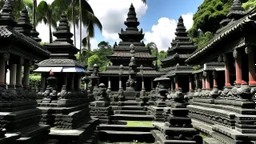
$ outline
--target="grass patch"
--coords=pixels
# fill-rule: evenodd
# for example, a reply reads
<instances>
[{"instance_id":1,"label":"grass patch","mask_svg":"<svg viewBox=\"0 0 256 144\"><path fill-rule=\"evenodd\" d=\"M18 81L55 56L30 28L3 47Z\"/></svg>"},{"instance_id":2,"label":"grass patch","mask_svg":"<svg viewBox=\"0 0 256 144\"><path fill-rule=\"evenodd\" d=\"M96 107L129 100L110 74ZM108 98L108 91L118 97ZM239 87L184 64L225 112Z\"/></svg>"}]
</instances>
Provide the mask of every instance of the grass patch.
<instances>
[{"instance_id":1,"label":"grass patch","mask_svg":"<svg viewBox=\"0 0 256 144\"><path fill-rule=\"evenodd\" d=\"M200 135L203 139L209 137L203 133L200 133Z\"/></svg>"},{"instance_id":2,"label":"grass patch","mask_svg":"<svg viewBox=\"0 0 256 144\"><path fill-rule=\"evenodd\" d=\"M153 126L152 123L153 122L147 121L127 121L127 126L131 126L129 127L135 126L140 127L149 126Z\"/></svg>"}]
</instances>

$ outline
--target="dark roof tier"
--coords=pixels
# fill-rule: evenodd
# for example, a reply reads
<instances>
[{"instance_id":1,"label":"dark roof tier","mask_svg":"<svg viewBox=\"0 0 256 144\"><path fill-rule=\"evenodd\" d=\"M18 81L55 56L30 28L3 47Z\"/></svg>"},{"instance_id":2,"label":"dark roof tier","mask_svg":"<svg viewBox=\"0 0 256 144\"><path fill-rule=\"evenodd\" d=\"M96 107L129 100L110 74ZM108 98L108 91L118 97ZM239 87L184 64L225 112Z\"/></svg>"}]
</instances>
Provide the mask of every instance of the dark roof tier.
<instances>
[{"instance_id":1,"label":"dark roof tier","mask_svg":"<svg viewBox=\"0 0 256 144\"><path fill-rule=\"evenodd\" d=\"M119 51L115 51L112 55L108 56L106 56L110 59L130 59L132 56L132 54L128 52ZM151 55L148 53L140 52L136 52L135 54L135 58L138 59L143 59L156 60L156 57Z\"/></svg>"},{"instance_id":2,"label":"dark roof tier","mask_svg":"<svg viewBox=\"0 0 256 144\"><path fill-rule=\"evenodd\" d=\"M70 29L66 15L63 13L61 16L60 22L58 28L57 26L57 31L52 34L58 38L52 43L44 45L51 53L51 58L59 58L74 59L74 60L76 59L75 54L79 51L73 44L73 40L72 42L71 38L73 35L70 31Z\"/></svg>"},{"instance_id":3,"label":"dark roof tier","mask_svg":"<svg viewBox=\"0 0 256 144\"><path fill-rule=\"evenodd\" d=\"M188 36L188 34L186 31L186 29L183 22L183 18L181 16L178 21L177 27L176 30L176 36L174 40L172 41L171 45L172 47L167 50L167 57L161 60L163 68L173 66L177 64L183 65L185 64L184 62L189 56L189 55L195 51L197 47L195 46Z\"/></svg>"},{"instance_id":4,"label":"dark roof tier","mask_svg":"<svg viewBox=\"0 0 256 144\"><path fill-rule=\"evenodd\" d=\"M245 11L243 7L242 8L242 4L240 0L233 0L233 2L229 12L227 15L227 18L232 19L239 19L245 15Z\"/></svg>"},{"instance_id":5,"label":"dark roof tier","mask_svg":"<svg viewBox=\"0 0 256 144\"><path fill-rule=\"evenodd\" d=\"M77 61L72 59L48 59L44 60L38 63L38 66L42 67L47 66L56 67L60 66L73 67L78 67L85 68L85 66Z\"/></svg>"},{"instance_id":6,"label":"dark roof tier","mask_svg":"<svg viewBox=\"0 0 256 144\"><path fill-rule=\"evenodd\" d=\"M10 0L6 0L1 11L0 25L10 26L11 27L15 27L17 24L14 18L13 13L12 4Z\"/></svg>"},{"instance_id":7,"label":"dark roof tier","mask_svg":"<svg viewBox=\"0 0 256 144\"><path fill-rule=\"evenodd\" d=\"M12 14L12 4L10 0L6 0L2 10L1 9L0 22L0 41L2 42L3 46L2 51L10 52L10 53L21 56L21 57L32 60L39 60L44 59L49 57L50 53L50 52L46 50L39 44L35 41L29 37L19 32L14 29L17 24ZM20 18L19 23L19 24L23 23L23 24L28 22L23 18ZM21 12L23 13L21 17L26 17L26 11Z\"/></svg>"},{"instance_id":8,"label":"dark roof tier","mask_svg":"<svg viewBox=\"0 0 256 144\"><path fill-rule=\"evenodd\" d=\"M140 65L147 66L152 66L153 70L154 68L153 61L157 59L156 58L155 56L151 56L151 50L147 48L142 40L143 40L144 36L142 28L139 32L137 26L140 24L137 19L135 9L133 5L131 4L125 24L127 26L126 30L121 29L121 31L119 34L120 39L122 39L122 40L117 46L116 42L113 48L113 54L109 56L106 57L110 59L110 60L113 65L117 65L118 66L121 64L125 66L129 64L130 59L132 56L131 52L130 54L131 46L132 45L133 45L135 53L136 63L139 68Z\"/></svg>"},{"instance_id":9,"label":"dark roof tier","mask_svg":"<svg viewBox=\"0 0 256 144\"><path fill-rule=\"evenodd\" d=\"M21 15L19 19L18 18L17 28L16 26L16 31L17 31L27 36L30 36L32 28L32 26L30 22L27 9L26 8L21 11Z\"/></svg>"},{"instance_id":10,"label":"dark roof tier","mask_svg":"<svg viewBox=\"0 0 256 144\"><path fill-rule=\"evenodd\" d=\"M30 35L32 39L33 39L37 42L40 42L42 40L38 37L39 35L39 34L36 30L35 28L32 28Z\"/></svg>"},{"instance_id":11,"label":"dark roof tier","mask_svg":"<svg viewBox=\"0 0 256 144\"><path fill-rule=\"evenodd\" d=\"M100 76L118 76L120 72L120 66L108 66L104 72L99 72ZM157 71L155 71L155 69L151 67L143 67L143 73L144 77L157 77L161 75L163 74ZM129 76L129 66L123 66L123 76ZM137 77L141 77L141 68L139 67L137 67L138 72L137 73Z\"/></svg>"},{"instance_id":12,"label":"dark roof tier","mask_svg":"<svg viewBox=\"0 0 256 144\"><path fill-rule=\"evenodd\" d=\"M137 28L137 26L141 23L139 22L138 21L138 20L136 16L135 8L134 7L132 3L129 9L128 16L125 22L124 23L128 28L133 27L133 28Z\"/></svg>"},{"instance_id":13,"label":"dark roof tier","mask_svg":"<svg viewBox=\"0 0 256 144\"><path fill-rule=\"evenodd\" d=\"M239 19L238 20L234 20L230 22L225 26L219 29L215 35L205 46L197 50L185 61L191 63L197 62L196 63L200 62L203 63L206 61L208 61L214 57L218 57L217 56L220 52L223 53L225 52L223 45L226 41L235 40L234 37L243 37L242 40L237 46L241 47L245 46L245 43L256 43L253 41L245 41L244 35L245 31L249 33L255 30L256 13L256 9L250 9L252 10L246 12L246 15ZM202 58L201 56L205 55L207 52L207 57ZM223 44L220 46L216 46L220 44ZM217 49L212 49L215 48Z\"/></svg>"}]
</instances>

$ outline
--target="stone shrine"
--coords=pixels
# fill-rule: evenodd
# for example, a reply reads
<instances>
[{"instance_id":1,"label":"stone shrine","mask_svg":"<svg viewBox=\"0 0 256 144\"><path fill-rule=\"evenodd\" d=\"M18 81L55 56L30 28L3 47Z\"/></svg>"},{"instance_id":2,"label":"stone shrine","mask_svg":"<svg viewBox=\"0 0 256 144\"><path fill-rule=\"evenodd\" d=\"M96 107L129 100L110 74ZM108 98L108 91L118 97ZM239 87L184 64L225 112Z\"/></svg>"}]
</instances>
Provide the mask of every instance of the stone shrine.
<instances>
[{"instance_id":1,"label":"stone shrine","mask_svg":"<svg viewBox=\"0 0 256 144\"><path fill-rule=\"evenodd\" d=\"M49 57L50 53L46 50L39 44L30 37L31 33L32 27L28 20L27 14L27 10L25 9L22 11L21 16L18 21L18 24L14 19L12 5L11 0L6 0L0 14L0 41L1 45L0 52L0 143L17 144L33 144L35 143L42 144L48 140L49 126L39 124L40 119L41 115L41 111L37 108L36 97L36 93L31 90L29 86L29 81L30 67L35 60L41 60ZM10 83L7 87L5 83L7 78L6 73L5 72L8 67L10 71Z\"/></svg>"},{"instance_id":2,"label":"stone shrine","mask_svg":"<svg viewBox=\"0 0 256 144\"><path fill-rule=\"evenodd\" d=\"M51 52L50 59L43 60L37 64L38 68L33 72L40 72L42 75L42 90L38 94L40 99L38 99L38 107L42 112L41 123L49 125L52 127L50 133L50 139L62 144L68 144L74 141L76 144L89 143L97 143L97 134L96 127L98 123L98 120L92 119L89 112L89 101L88 97L87 92L80 89L81 78L85 72L85 66L77 61L75 55L78 51L76 47L75 48L71 39L73 35L70 30L67 18L64 12L61 17L57 31L52 34L58 38L52 43L45 45L46 49Z\"/></svg>"},{"instance_id":3,"label":"stone shrine","mask_svg":"<svg viewBox=\"0 0 256 144\"><path fill-rule=\"evenodd\" d=\"M184 98L184 94L182 93L180 89L177 89L174 97L172 97L173 101L171 101L166 105L170 106L169 108L165 108L165 117L166 123L161 123L155 122L154 125L157 129L158 130L152 130L152 133L155 138L155 143L160 144L202 144L202 139L196 129L193 128L191 120L188 116L188 109L186 108L187 104L187 103Z\"/></svg>"}]
</instances>

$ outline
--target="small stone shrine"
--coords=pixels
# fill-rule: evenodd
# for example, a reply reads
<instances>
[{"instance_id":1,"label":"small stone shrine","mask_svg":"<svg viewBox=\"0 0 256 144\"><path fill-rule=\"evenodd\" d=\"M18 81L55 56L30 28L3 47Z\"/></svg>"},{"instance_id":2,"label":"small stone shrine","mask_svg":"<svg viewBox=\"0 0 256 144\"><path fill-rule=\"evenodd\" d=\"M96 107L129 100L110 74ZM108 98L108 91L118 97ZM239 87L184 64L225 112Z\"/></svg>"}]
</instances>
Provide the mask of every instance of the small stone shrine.
<instances>
[{"instance_id":1,"label":"small stone shrine","mask_svg":"<svg viewBox=\"0 0 256 144\"><path fill-rule=\"evenodd\" d=\"M75 54L79 51L76 47L75 48L71 39L73 35L70 30L67 18L64 12L61 17L57 31L52 34L58 38L52 43L44 45L51 53L50 58L42 61L38 63L38 68L33 72L40 72L42 75L42 80L41 80L43 91L39 92L38 95L43 98L38 100L38 107L42 112L41 123L46 124L51 126L52 128L50 132L50 139L62 144L68 144L74 142L77 144L81 144L86 142L93 143L97 141L97 135L96 128L98 121L94 119L91 119L89 111L89 101L88 97L87 92L80 89L81 78L85 71L85 66L79 63L76 59ZM45 83L47 80L47 84Z\"/></svg>"},{"instance_id":2,"label":"small stone shrine","mask_svg":"<svg viewBox=\"0 0 256 144\"><path fill-rule=\"evenodd\" d=\"M157 129L158 130L152 130L152 133L155 138L155 143L160 144L202 144L202 139L197 130L193 128L191 124L192 122L188 115L187 103L184 98L184 94L182 93L180 89L177 89L174 97L172 97L173 101L170 101L168 104L169 107L165 108L164 111L165 120L168 120L164 123L161 123L155 122L154 125Z\"/></svg>"},{"instance_id":3,"label":"small stone shrine","mask_svg":"<svg viewBox=\"0 0 256 144\"><path fill-rule=\"evenodd\" d=\"M110 99L108 93L107 95L107 90L104 84L102 82L99 86L97 95L95 95L95 101L91 102L90 105L90 112L91 116L98 118L99 118L100 122L103 123L110 123L110 117L113 113L112 108L110 106Z\"/></svg>"},{"instance_id":4,"label":"small stone shrine","mask_svg":"<svg viewBox=\"0 0 256 144\"><path fill-rule=\"evenodd\" d=\"M163 121L164 119L163 114L162 114L165 107L166 107L166 103L168 91L168 84L170 80L169 78L163 77L159 77L161 78L156 78L154 81L158 83L158 87L157 92L159 93L155 93L150 96L155 97L155 101L152 103L154 104L147 107L148 111L149 114L154 116L154 120L157 121Z\"/></svg>"},{"instance_id":5,"label":"small stone shrine","mask_svg":"<svg viewBox=\"0 0 256 144\"><path fill-rule=\"evenodd\" d=\"M0 41L1 45L0 52L0 143L7 144L42 144L48 140L49 126L43 125L39 125L41 115L41 111L37 108L36 97L36 93L32 91L29 87L29 81L30 67L35 60L42 60L49 57L50 53L46 50L39 44L30 37L32 27L29 21L27 14L27 10L25 9L22 11L21 16L18 21L18 24L14 19L12 5L11 0L6 0L0 14ZM7 67L10 71L10 83L7 87L6 82L7 77L6 72Z\"/></svg>"}]
</instances>

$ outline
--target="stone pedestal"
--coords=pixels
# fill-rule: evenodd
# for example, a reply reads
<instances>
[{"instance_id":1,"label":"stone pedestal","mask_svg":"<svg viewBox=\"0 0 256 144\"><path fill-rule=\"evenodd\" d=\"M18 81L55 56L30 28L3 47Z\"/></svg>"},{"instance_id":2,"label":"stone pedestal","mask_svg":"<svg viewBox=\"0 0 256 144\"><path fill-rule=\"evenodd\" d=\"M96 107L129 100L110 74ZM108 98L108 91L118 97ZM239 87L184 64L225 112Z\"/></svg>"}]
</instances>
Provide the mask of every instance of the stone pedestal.
<instances>
[{"instance_id":1,"label":"stone pedestal","mask_svg":"<svg viewBox=\"0 0 256 144\"><path fill-rule=\"evenodd\" d=\"M152 130L152 133L155 138L155 143L164 144L171 144L184 143L202 144L202 139L196 129L193 128L191 124L191 119L187 116L188 114L188 110L186 107L186 103L184 99L184 95L179 91L177 91L173 101L169 103L169 104L171 108L169 109L165 109L165 120L168 120L164 123L154 123L154 127L155 126L157 130Z\"/></svg>"}]
</instances>

